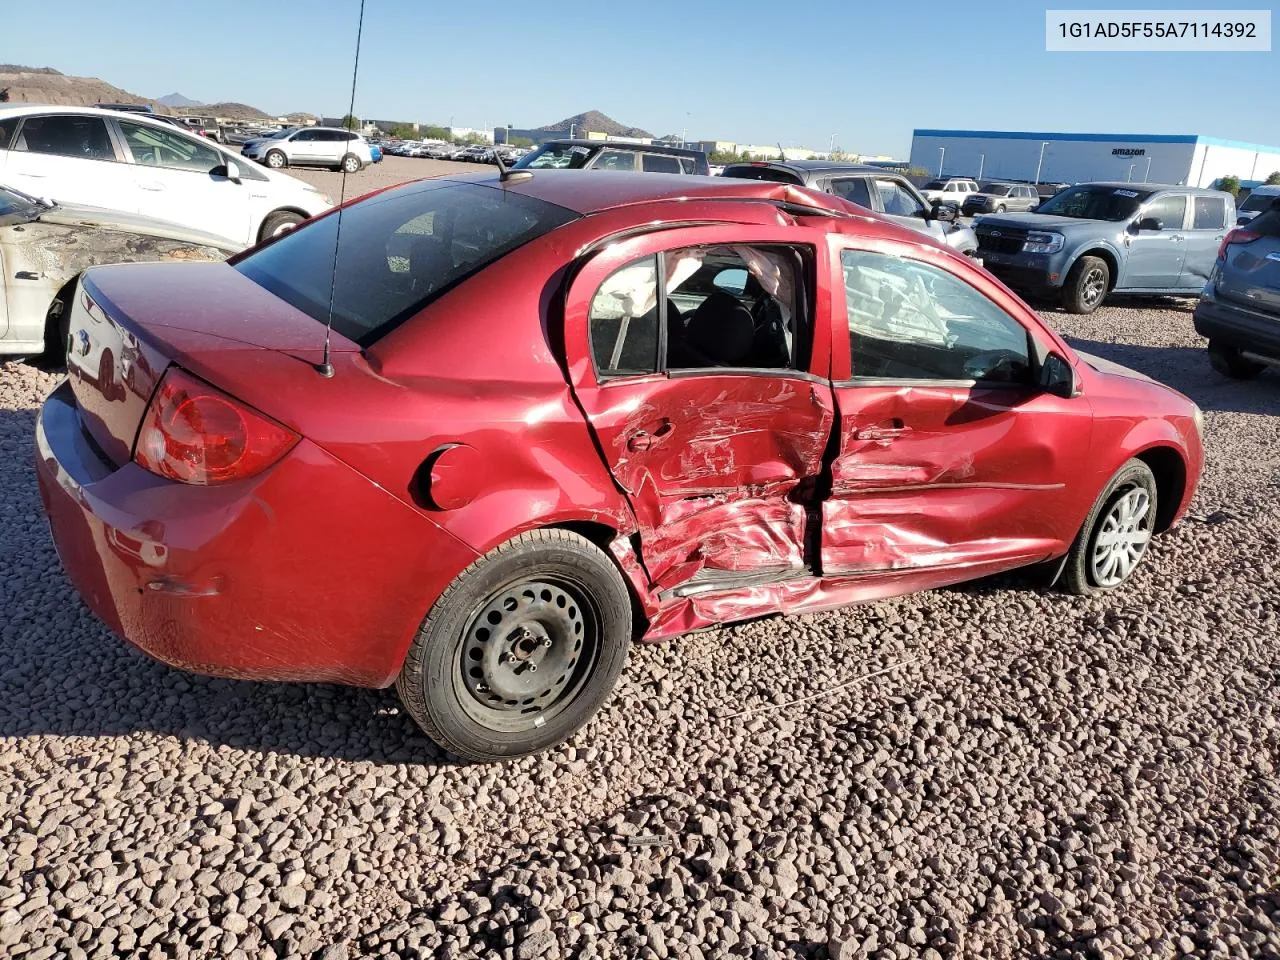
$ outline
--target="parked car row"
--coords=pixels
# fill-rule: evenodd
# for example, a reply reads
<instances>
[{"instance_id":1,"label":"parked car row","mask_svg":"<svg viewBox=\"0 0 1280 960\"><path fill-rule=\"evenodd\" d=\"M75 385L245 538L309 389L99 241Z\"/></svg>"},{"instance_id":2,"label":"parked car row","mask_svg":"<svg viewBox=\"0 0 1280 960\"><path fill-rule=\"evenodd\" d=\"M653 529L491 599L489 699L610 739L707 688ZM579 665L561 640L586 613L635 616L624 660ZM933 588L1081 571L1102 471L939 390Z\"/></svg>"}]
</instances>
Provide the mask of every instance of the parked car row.
<instances>
[{"instance_id":1,"label":"parked car row","mask_svg":"<svg viewBox=\"0 0 1280 960\"><path fill-rule=\"evenodd\" d=\"M371 144L362 136L352 131L333 127L308 126L284 129L263 137L249 139L241 147L242 155L277 171L288 166L324 166L354 174L375 161Z\"/></svg>"},{"instance_id":2,"label":"parked car row","mask_svg":"<svg viewBox=\"0 0 1280 960\"><path fill-rule=\"evenodd\" d=\"M509 165L514 164L528 152L521 148L502 145L468 144L453 144L440 141L411 141L389 140L379 142L387 154L397 156L452 160L464 162L493 163L496 155Z\"/></svg>"}]
</instances>

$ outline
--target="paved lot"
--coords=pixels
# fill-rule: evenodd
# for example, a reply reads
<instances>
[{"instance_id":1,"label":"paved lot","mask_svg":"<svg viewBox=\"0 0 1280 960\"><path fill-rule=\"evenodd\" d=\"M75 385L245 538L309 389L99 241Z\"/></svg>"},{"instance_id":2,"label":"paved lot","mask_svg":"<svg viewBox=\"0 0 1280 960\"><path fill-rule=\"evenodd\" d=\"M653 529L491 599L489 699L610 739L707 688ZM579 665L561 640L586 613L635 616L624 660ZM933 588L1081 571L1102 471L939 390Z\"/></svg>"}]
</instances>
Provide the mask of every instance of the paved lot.
<instances>
[{"instance_id":1,"label":"paved lot","mask_svg":"<svg viewBox=\"0 0 1280 960\"><path fill-rule=\"evenodd\" d=\"M497 170L491 165L388 156L380 163L371 165L359 172L346 177L345 196L349 198L409 180L455 173L476 173ZM343 194L343 174L329 170L299 167L290 169L286 172L321 189L336 203Z\"/></svg>"},{"instance_id":2,"label":"paved lot","mask_svg":"<svg viewBox=\"0 0 1280 960\"><path fill-rule=\"evenodd\" d=\"M1048 314L1077 344L1178 386L1207 411L1209 466L1190 521L1159 542L1135 582L1116 595L1084 602L1007 579L834 612L755 622L635 650L615 698L567 747L503 766L469 767L445 763L386 691L222 681L185 675L148 660L109 635L75 599L49 542L30 465L35 410L56 379L22 364L0 365L0 859L0 954L8 957L361 956L928 958L1280 957L1280 684L1277 561L1280 550L1280 376L1237 385L1214 376L1181 304L1103 309L1088 319Z\"/></svg>"}]
</instances>

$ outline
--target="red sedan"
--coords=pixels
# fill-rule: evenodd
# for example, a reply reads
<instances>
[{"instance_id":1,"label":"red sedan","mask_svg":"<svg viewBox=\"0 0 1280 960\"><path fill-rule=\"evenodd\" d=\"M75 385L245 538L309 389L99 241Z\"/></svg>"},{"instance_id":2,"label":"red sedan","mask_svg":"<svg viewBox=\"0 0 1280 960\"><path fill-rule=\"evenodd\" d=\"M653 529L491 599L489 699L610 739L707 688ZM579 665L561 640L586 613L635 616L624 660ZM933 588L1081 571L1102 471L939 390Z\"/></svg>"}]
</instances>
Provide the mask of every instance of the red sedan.
<instances>
[{"instance_id":1,"label":"red sedan","mask_svg":"<svg viewBox=\"0 0 1280 960\"><path fill-rule=\"evenodd\" d=\"M86 602L114 631L149 654L183 669L234 677L398 687L405 706L427 733L455 755L489 760L533 752L568 738L608 697L633 638L657 640L716 623L878 599L1041 563L1076 594L1115 589L1135 571L1152 535L1170 529L1187 509L1202 467L1201 412L1184 396L1128 370L1075 353L1016 296L967 259L833 197L769 182L540 170L506 179L486 174L405 184L364 198L223 264L124 265L90 269L71 303L70 376L45 402L37 430L40 487L61 559ZM77 350L116 357L106 375L79 373Z\"/></svg>"}]
</instances>

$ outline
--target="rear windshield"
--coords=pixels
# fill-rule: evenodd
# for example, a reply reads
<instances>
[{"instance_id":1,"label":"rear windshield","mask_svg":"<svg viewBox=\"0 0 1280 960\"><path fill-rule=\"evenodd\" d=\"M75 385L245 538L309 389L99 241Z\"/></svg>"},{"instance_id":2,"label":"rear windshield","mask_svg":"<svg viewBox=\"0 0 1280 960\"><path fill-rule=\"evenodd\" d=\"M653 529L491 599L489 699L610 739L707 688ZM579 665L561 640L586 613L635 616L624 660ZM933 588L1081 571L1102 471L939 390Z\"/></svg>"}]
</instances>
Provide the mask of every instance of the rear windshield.
<instances>
[{"instance_id":1,"label":"rear windshield","mask_svg":"<svg viewBox=\"0 0 1280 960\"><path fill-rule=\"evenodd\" d=\"M1037 208L1036 213L1090 220L1123 221L1134 215L1142 203L1151 195L1151 191L1134 190L1129 188L1098 185L1081 185L1058 193Z\"/></svg>"},{"instance_id":2,"label":"rear windshield","mask_svg":"<svg viewBox=\"0 0 1280 960\"><path fill-rule=\"evenodd\" d=\"M1273 202L1280 200L1280 194L1272 193L1265 193L1253 192L1248 197L1239 207L1239 210L1251 212L1267 210Z\"/></svg>"},{"instance_id":3,"label":"rear windshield","mask_svg":"<svg viewBox=\"0 0 1280 960\"><path fill-rule=\"evenodd\" d=\"M321 323L326 323L332 299L333 329L363 346L370 345L460 281L522 245L579 217L574 211L505 190L451 181L427 181L375 196L343 210L335 271L335 241L339 217L331 214L233 262L239 272Z\"/></svg>"},{"instance_id":4,"label":"rear windshield","mask_svg":"<svg viewBox=\"0 0 1280 960\"><path fill-rule=\"evenodd\" d=\"M981 186L981 192L999 195L1007 195L1012 188L1011 185L999 183L986 183Z\"/></svg>"},{"instance_id":5,"label":"rear windshield","mask_svg":"<svg viewBox=\"0 0 1280 960\"><path fill-rule=\"evenodd\" d=\"M1269 237L1280 237L1280 204L1279 202L1247 223L1243 229Z\"/></svg>"},{"instance_id":6,"label":"rear windshield","mask_svg":"<svg viewBox=\"0 0 1280 960\"><path fill-rule=\"evenodd\" d=\"M583 145L556 144L546 144L522 158L515 166L519 168L536 169L581 169L597 149Z\"/></svg>"},{"instance_id":7,"label":"rear windshield","mask_svg":"<svg viewBox=\"0 0 1280 960\"><path fill-rule=\"evenodd\" d=\"M724 177L794 184L803 184L802 178L792 173L766 166L737 165L726 167L720 176Z\"/></svg>"},{"instance_id":8,"label":"rear windshield","mask_svg":"<svg viewBox=\"0 0 1280 960\"><path fill-rule=\"evenodd\" d=\"M941 190L946 186L946 181L937 180L927 182L922 189L929 190Z\"/></svg>"}]
</instances>

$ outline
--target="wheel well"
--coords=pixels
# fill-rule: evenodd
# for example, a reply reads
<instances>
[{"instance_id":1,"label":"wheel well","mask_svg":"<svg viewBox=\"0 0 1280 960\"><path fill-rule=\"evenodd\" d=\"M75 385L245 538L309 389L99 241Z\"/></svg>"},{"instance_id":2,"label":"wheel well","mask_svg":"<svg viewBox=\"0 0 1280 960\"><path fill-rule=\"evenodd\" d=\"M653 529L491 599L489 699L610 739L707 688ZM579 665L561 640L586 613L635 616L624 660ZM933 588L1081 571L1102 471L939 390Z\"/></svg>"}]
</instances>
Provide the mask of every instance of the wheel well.
<instances>
[{"instance_id":1,"label":"wheel well","mask_svg":"<svg viewBox=\"0 0 1280 960\"><path fill-rule=\"evenodd\" d=\"M1079 263L1083 257L1090 256L1100 259L1107 263L1109 275L1108 282L1108 291L1114 289L1118 278L1118 263L1115 256L1111 252L1101 248L1096 248L1087 251L1078 257L1075 262Z\"/></svg>"},{"instance_id":2,"label":"wheel well","mask_svg":"<svg viewBox=\"0 0 1280 960\"><path fill-rule=\"evenodd\" d=\"M633 626L633 638L637 639L643 636L648 629L649 619L642 605L636 586L622 568L609 546L618 536L618 532L608 525L591 521L569 521L553 525L553 529L561 529L576 533L588 540L605 552L618 569L619 574L626 585L632 604Z\"/></svg>"},{"instance_id":3,"label":"wheel well","mask_svg":"<svg viewBox=\"0 0 1280 960\"><path fill-rule=\"evenodd\" d=\"M1169 528L1185 491L1186 479L1186 467L1182 457L1175 449L1168 447L1155 447L1144 451L1135 457L1147 465L1154 475L1157 487L1157 507L1155 533L1163 532Z\"/></svg>"},{"instance_id":4,"label":"wheel well","mask_svg":"<svg viewBox=\"0 0 1280 960\"><path fill-rule=\"evenodd\" d=\"M267 238L264 232L267 223L272 216L279 213L292 213L299 216L304 220L308 219L309 215L304 211L298 208L292 207L281 207L269 211L263 218L260 224L257 238L259 243Z\"/></svg>"}]
</instances>

